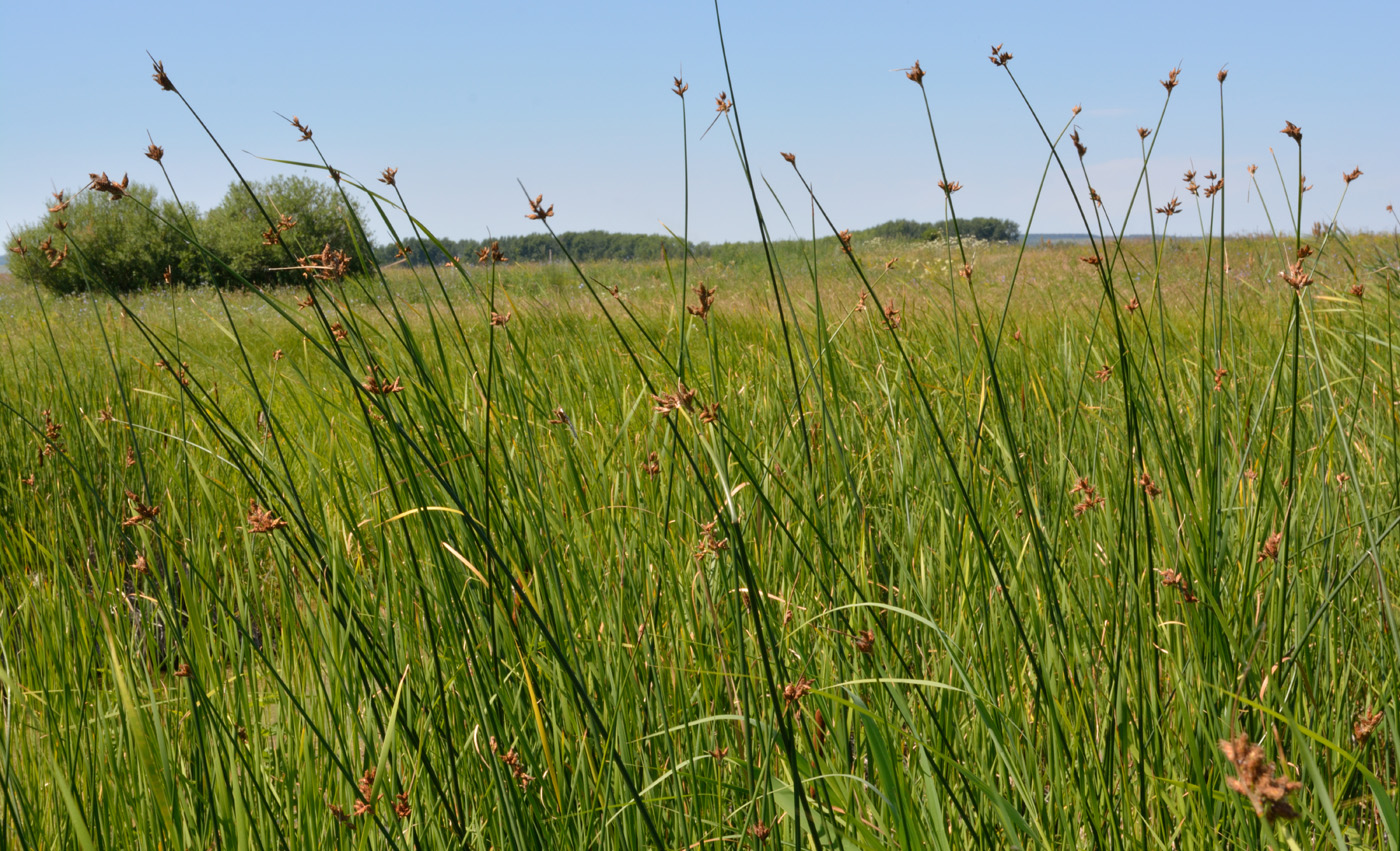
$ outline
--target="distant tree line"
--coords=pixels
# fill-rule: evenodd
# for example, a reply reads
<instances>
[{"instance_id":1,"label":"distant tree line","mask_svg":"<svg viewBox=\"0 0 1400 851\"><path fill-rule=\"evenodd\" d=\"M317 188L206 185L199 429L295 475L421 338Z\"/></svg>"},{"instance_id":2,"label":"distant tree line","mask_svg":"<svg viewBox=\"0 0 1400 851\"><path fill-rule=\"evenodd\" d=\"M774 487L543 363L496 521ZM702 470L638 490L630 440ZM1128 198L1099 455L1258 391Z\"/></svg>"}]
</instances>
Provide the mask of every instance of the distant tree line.
<instances>
[{"instance_id":1,"label":"distant tree line","mask_svg":"<svg viewBox=\"0 0 1400 851\"><path fill-rule=\"evenodd\" d=\"M1010 242L1020 238L1020 225L1014 221L990 217L957 218L957 229L947 220L934 223L921 222L908 219L895 219L860 232L859 236L867 238L879 238L912 241L941 239L959 234L963 237L996 242Z\"/></svg>"},{"instance_id":2,"label":"distant tree line","mask_svg":"<svg viewBox=\"0 0 1400 851\"><path fill-rule=\"evenodd\" d=\"M668 236L610 232L599 230L559 233L559 241L576 260L583 262L606 260L660 260L663 250L676 257L678 250L678 241ZM439 266L450 260L449 256L474 263L479 251L490 246L493 240L440 240L446 252L426 240L420 244L416 238L401 235L408 250L407 262L411 264L431 263ZM507 236L498 238L501 252L512 262L541 262L565 259L554 239L549 234L537 233L523 236ZM389 242L375 248L375 259L384 266L403 260L398 243ZM691 243L691 250L697 256L708 256L713 250L709 243Z\"/></svg>"}]
</instances>

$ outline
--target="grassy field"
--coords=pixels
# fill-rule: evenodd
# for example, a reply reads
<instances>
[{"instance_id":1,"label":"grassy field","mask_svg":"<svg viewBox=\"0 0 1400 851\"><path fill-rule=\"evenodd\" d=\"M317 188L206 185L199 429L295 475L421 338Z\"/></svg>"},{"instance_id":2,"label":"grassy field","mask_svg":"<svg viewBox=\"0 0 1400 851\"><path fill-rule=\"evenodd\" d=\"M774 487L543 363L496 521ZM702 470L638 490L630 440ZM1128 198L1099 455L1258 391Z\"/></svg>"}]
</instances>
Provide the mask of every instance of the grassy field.
<instances>
[{"instance_id":1,"label":"grassy field","mask_svg":"<svg viewBox=\"0 0 1400 851\"><path fill-rule=\"evenodd\" d=\"M1069 245L763 243L722 256L571 267L498 263L341 278L314 267L304 287L267 291L180 290L57 298L8 280L0 285L0 554L3 697L0 832L9 848L1228 848L1397 847L1400 404L1395 381L1400 244L1395 237L1329 234L1219 239L1212 201L1204 234Z\"/></svg>"}]
</instances>

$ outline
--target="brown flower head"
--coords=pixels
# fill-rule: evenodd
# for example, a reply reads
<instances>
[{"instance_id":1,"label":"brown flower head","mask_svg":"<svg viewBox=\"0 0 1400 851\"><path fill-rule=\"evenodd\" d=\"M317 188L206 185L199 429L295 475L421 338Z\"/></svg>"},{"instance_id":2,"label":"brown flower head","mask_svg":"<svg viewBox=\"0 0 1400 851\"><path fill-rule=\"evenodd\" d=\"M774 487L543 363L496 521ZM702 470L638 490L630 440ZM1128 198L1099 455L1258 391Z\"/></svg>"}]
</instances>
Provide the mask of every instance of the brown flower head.
<instances>
[{"instance_id":1,"label":"brown flower head","mask_svg":"<svg viewBox=\"0 0 1400 851\"><path fill-rule=\"evenodd\" d=\"M1140 138L1141 139L1145 139L1151 132L1148 128L1144 127L1138 127L1137 132Z\"/></svg>"},{"instance_id":2,"label":"brown flower head","mask_svg":"<svg viewBox=\"0 0 1400 851\"><path fill-rule=\"evenodd\" d=\"M154 72L151 77L165 91L177 92L177 90L163 68L163 62L152 59Z\"/></svg>"},{"instance_id":3,"label":"brown flower head","mask_svg":"<svg viewBox=\"0 0 1400 851\"><path fill-rule=\"evenodd\" d=\"M90 188L95 191L107 193L114 202L125 196L129 183L128 176L124 174L123 179L118 183L108 178L107 173L98 174L90 173Z\"/></svg>"},{"instance_id":4,"label":"brown flower head","mask_svg":"<svg viewBox=\"0 0 1400 851\"><path fill-rule=\"evenodd\" d=\"M786 685L783 690L783 695L786 706L792 707L812 691L813 680L804 676L794 682Z\"/></svg>"},{"instance_id":5,"label":"brown flower head","mask_svg":"<svg viewBox=\"0 0 1400 851\"><path fill-rule=\"evenodd\" d=\"M841 230L837 235L843 252L849 254L851 253L851 243L852 235L849 229Z\"/></svg>"},{"instance_id":6,"label":"brown flower head","mask_svg":"<svg viewBox=\"0 0 1400 851\"><path fill-rule=\"evenodd\" d=\"M1175 570L1169 569L1160 571L1162 578L1162 585L1176 588L1182 595L1184 602L1191 603L1200 602L1198 598L1190 592L1188 584L1184 576Z\"/></svg>"},{"instance_id":7,"label":"brown flower head","mask_svg":"<svg viewBox=\"0 0 1400 851\"><path fill-rule=\"evenodd\" d=\"M56 204L48 208L48 213L58 213L64 211L70 206L70 202L64 199L65 193L61 191L53 194L56 200Z\"/></svg>"},{"instance_id":8,"label":"brown flower head","mask_svg":"<svg viewBox=\"0 0 1400 851\"><path fill-rule=\"evenodd\" d=\"M1353 726L1353 736L1358 746L1363 746L1384 718L1384 711L1374 712L1375 713L1363 712L1359 714Z\"/></svg>"},{"instance_id":9,"label":"brown flower head","mask_svg":"<svg viewBox=\"0 0 1400 851\"><path fill-rule=\"evenodd\" d=\"M795 155L791 153L785 152L780 152L781 157L786 161L795 166Z\"/></svg>"},{"instance_id":10,"label":"brown flower head","mask_svg":"<svg viewBox=\"0 0 1400 851\"><path fill-rule=\"evenodd\" d=\"M1141 305L1138 298L1135 295L1125 306L1127 311L1131 313L1139 309Z\"/></svg>"},{"instance_id":11,"label":"brown flower head","mask_svg":"<svg viewBox=\"0 0 1400 851\"><path fill-rule=\"evenodd\" d=\"M1217 79L1219 83L1223 84L1228 76L1228 70L1223 67L1217 72Z\"/></svg>"},{"instance_id":12,"label":"brown flower head","mask_svg":"<svg viewBox=\"0 0 1400 851\"><path fill-rule=\"evenodd\" d=\"M760 843L765 842L771 832L770 828L760 819L756 823L748 828L747 833Z\"/></svg>"},{"instance_id":13,"label":"brown flower head","mask_svg":"<svg viewBox=\"0 0 1400 851\"><path fill-rule=\"evenodd\" d=\"M1071 133L1071 139L1078 154L1078 157L1082 160L1087 152L1087 148L1081 143L1077 129Z\"/></svg>"},{"instance_id":14,"label":"brown flower head","mask_svg":"<svg viewBox=\"0 0 1400 851\"><path fill-rule=\"evenodd\" d=\"M1280 132L1290 137L1301 146L1302 134L1301 128L1289 121L1285 121L1285 127Z\"/></svg>"},{"instance_id":15,"label":"brown flower head","mask_svg":"<svg viewBox=\"0 0 1400 851\"><path fill-rule=\"evenodd\" d=\"M1144 472L1140 478L1139 483L1142 487L1145 494L1150 498L1155 498L1162 493L1161 487L1157 486L1149 474Z\"/></svg>"},{"instance_id":16,"label":"brown flower head","mask_svg":"<svg viewBox=\"0 0 1400 851\"><path fill-rule=\"evenodd\" d=\"M719 410L720 406L718 402L714 402L702 406L700 412L699 417L702 423L708 424L712 424L718 421L719 417Z\"/></svg>"},{"instance_id":17,"label":"brown flower head","mask_svg":"<svg viewBox=\"0 0 1400 851\"><path fill-rule=\"evenodd\" d=\"M654 411L665 417L674 411L682 410L691 411L693 407L696 390L688 388L683 382L678 382L677 389L674 393L665 393L651 396L655 402Z\"/></svg>"},{"instance_id":18,"label":"brown flower head","mask_svg":"<svg viewBox=\"0 0 1400 851\"><path fill-rule=\"evenodd\" d=\"M883 312L887 326L892 331L898 329L901 323L901 311L895 307L895 302L892 297L884 308Z\"/></svg>"},{"instance_id":19,"label":"brown flower head","mask_svg":"<svg viewBox=\"0 0 1400 851\"><path fill-rule=\"evenodd\" d=\"M9 247L9 251L17 254L22 257L27 256L27 249L24 245L21 237L16 236L14 244Z\"/></svg>"},{"instance_id":20,"label":"brown flower head","mask_svg":"<svg viewBox=\"0 0 1400 851\"><path fill-rule=\"evenodd\" d=\"M863 654L869 655L873 653L874 643L874 634L872 630L867 629L861 631L852 641L856 649Z\"/></svg>"},{"instance_id":21,"label":"brown flower head","mask_svg":"<svg viewBox=\"0 0 1400 851\"><path fill-rule=\"evenodd\" d=\"M532 220L541 220L554 216L554 206L552 203L546 210L543 206L542 201L542 195L538 195L529 203L532 211L525 217Z\"/></svg>"},{"instance_id":22,"label":"brown flower head","mask_svg":"<svg viewBox=\"0 0 1400 851\"><path fill-rule=\"evenodd\" d=\"M698 305L687 305L687 312L706 321L715 298L716 289L706 287L702 282L693 290L697 296L699 301Z\"/></svg>"},{"instance_id":23,"label":"brown flower head","mask_svg":"<svg viewBox=\"0 0 1400 851\"><path fill-rule=\"evenodd\" d=\"M1349 291L1351 295L1355 297L1359 300L1363 300L1365 292L1365 285L1360 282L1353 284Z\"/></svg>"},{"instance_id":24,"label":"brown flower head","mask_svg":"<svg viewBox=\"0 0 1400 851\"><path fill-rule=\"evenodd\" d=\"M991 48L990 62L999 67L1004 67L1013 57L1012 53L1002 50L1003 44L998 44Z\"/></svg>"},{"instance_id":25,"label":"brown flower head","mask_svg":"<svg viewBox=\"0 0 1400 851\"><path fill-rule=\"evenodd\" d=\"M398 820L402 820L408 817L411 813L411 807L408 801L408 793L406 790L399 793L395 796L395 802L393 808L393 812Z\"/></svg>"},{"instance_id":26,"label":"brown flower head","mask_svg":"<svg viewBox=\"0 0 1400 851\"><path fill-rule=\"evenodd\" d=\"M1300 291L1305 287L1311 285L1313 278L1302 270L1303 262L1300 260L1290 265L1278 274L1283 280L1296 290Z\"/></svg>"},{"instance_id":27,"label":"brown flower head","mask_svg":"<svg viewBox=\"0 0 1400 851\"><path fill-rule=\"evenodd\" d=\"M906 77L910 80L918 84L922 87L925 74L924 70L920 67L920 63L916 60L912 67L906 71Z\"/></svg>"},{"instance_id":28,"label":"brown flower head","mask_svg":"<svg viewBox=\"0 0 1400 851\"><path fill-rule=\"evenodd\" d=\"M641 471L654 479L661 471L658 454L654 451L651 451L646 459L640 466Z\"/></svg>"},{"instance_id":29,"label":"brown flower head","mask_svg":"<svg viewBox=\"0 0 1400 851\"><path fill-rule=\"evenodd\" d=\"M390 186L396 186L396 178L397 168L389 167L382 172L381 176L378 181Z\"/></svg>"},{"instance_id":30,"label":"brown flower head","mask_svg":"<svg viewBox=\"0 0 1400 851\"><path fill-rule=\"evenodd\" d=\"M689 88L688 84L684 84L681 77L673 78L674 82L673 93L683 98L685 93Z\"/></svg>"},{"instance_id":31,"label":"brown flower head","mask_svg":"<svg viewBox=\"0 0 1400 851\"><path fill-rule=\"evenodd\" d=\"M302 124L297 116L294 116L290 123L298 131L302 134L298 141L306 141L311 139L313 134L309 126Z\"/></svg>"},{"instance_id":32,"label":"brown flower head","mask_svg":"<svg viewBox=\"0 0 1400 851\"><path fill-rule=\"evenodd\" d=\"M719 113L728 113L732 108L734 104L728 98L727 93L722 91L716 99L716 111Z\"/></svg>"},{"instance_id":33,"label":"brown flower head","mask_svg":"<svg viewBox=\"0 0 1400 851\"><path fill-rule=\"evenodd\" d=\"M1180 72L1180 68L1174 68L1170 71L1166 80L1159 81L1164 87L1169 95L1178 84L1178 76Z\"/></svg>"},{"instance_id":34,"label":"brown flower head","mask_svg":"<svg viewBox=\"0 0 1400 851\"><path fill-rule=\"evenodd\" d=\"M146 157L158 163L162 161L164 151L162 147L158 146L153 143L150 143L145 154Z\"/></svg>"},{"instance_id":35,"label":"brown flower head","mask_svg":"<svg viewBox=\"0 0 1400 851\"><path fill-rule=\"evenodd\" d=\"M1219 740L1219 746L1222 752L1236 768L1237 776L1226 779L1230 788L1248 799L1257 815L1271 822L1281 819L1293 819L1299 815L1287 800L1291 793L1301 788L1301 783L1276 777L1274 766L1266 761L1262 748L1252 742L1246 734L1241 733L1235 740Z\"/></svg>"},{"instance_id":36,"label":"brown flower head","mask_svg":"<svg viewBox=\"0 0 1400 851\"><path fill-rule=\"evenodd\" d=\"M160 514L160 507L145 505L133 491L125 491L128 500L132 505L134 512L132 516L123 521L123 527L132 527L151 521Z\"/></svg>"},{"instance_id":37,"label":"brown flower head","mask_svg":"<svg viewBox=\"0 0 1400 851\"><path fill-rule=\"evenodd\" d=\"M1093 266L1097 266L1101 265L1102 260L1097 254L1092 256L1082 256L1078 259L1087 264Z\"/></svg>"},{"instance_id":38,"label":"brown flower head","mask_svg":"<svg viewBox=\"0 0 1400 851\"><path fill-rule=\"evenodd\" d=\"M958 191L963 188L961 184L956 181L946 183L942 180L939 180L937 184L939 188L943 190L947 195Z\"/></svg>"},{"instance_id":39,"label":"brown flower head","mask_svg":"<svg viewBox=\"0 0 1400 851\"><path fill-rule=\"evenodd\" d=\"M247 531L252 534L261 534L268 533L288 527L287 522L274 516L271 511L262 507L254 500L250 498L247 519L248 524Z\"/></svg>"},{"instance_id":40,"label":"brown flower head","mask_svg":"<svg viewBox=\"0 0 1400 851\"><path fill-rule=\"evenodd\" d=\"M494 327L503 327L509 322L514 312L509 311L504 314L501 314L491 311L490 325Z\"/></svg>"},{"instance_id":41,"label":"brown flower head","mask_svg":"<svg viewBox=\"0 0 1400 851\"><path fill-rule=\"evenodd\" d=\"M1345 183L1349 184L1356 179L1363 175L1363 172L1357 167L1351 172L1343 175Z\"/></svg>"},{"instance_id":42,"label":"brown flower head","mask_svg":"<svg viewBox=\"0 0 1400 851\"><path fill-rule=\"evenodd\" d=\"M1274 532L1265 542L1257 558L1257 562L1263 562L1266 558L1275 561L1279 558L1279 549L1282 538L1282 532Z\"/></svg>"}]
</instances>

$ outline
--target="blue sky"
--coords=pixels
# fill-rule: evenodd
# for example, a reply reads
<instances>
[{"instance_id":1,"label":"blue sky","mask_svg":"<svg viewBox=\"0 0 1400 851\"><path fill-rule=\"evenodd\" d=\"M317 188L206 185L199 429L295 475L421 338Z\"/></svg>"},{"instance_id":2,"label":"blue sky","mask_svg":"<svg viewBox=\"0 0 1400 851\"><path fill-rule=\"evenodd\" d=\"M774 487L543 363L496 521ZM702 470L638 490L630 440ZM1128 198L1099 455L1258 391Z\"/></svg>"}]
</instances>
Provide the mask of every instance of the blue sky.
<instances>
[{"instance_id":1,"label":"blue sky","mask_svg":"<svg viewBox=\"0 0 1400 851\"><path fill-rule=\"evenodd\" d=\"M1165 93L1159 82L1177 64L1182 68L1149 169L1155 204L1181 194L1184 169L1221 171L1217 70L1226 66L1226 168L1230 232L1264 230L1264 207L1244 168L1252 162L1274 221L1287 218L1271 147L1288 175L1297 173L1296 145L1278 132L1288 120L1304 128L1304 170L1314 189L1305 196L1304 226L1333 217L1343 190L1342 173L1361 167L1338 216L1343 226L1388 231L1396 224L1384 207L1400 200L1400 114L1394 89L1400 77L1400 3L1102 3L754 2L721 4L734 87L725 81L713 6L704 2L365 3L189 4L77 1L64 4L10 3L1 22L0 76L9 104L0 143L0 226L10 229L38 218L54 188L79 189L93 170L161 185L160 171L143 154L151 133L183 198L207 208L220 198L233 175L176 97L153 84L145 50L156 56L250 178L291 170L256 158L309 159L313 152L277 114L301 117L334 165L366 182L391 165L414 212L442 237L471 238L533 231L517 180L556 206L556 228L652 232L683 226L681 101L669 91L675 74L689 82L690 233L698 241L753 239L757 230L733 146L722 124L702 140L721 89L734 96L752 161L806 231L809 202L779 151L791 151L839 226L857 228L900 217L937 221L943 214L937 167L918 90L899 70L920 59L949 178L960 182L958 213L1028 220L1047 146L1004 71L987 62L993 42L1014 53L1011 68L1047 125L1058 131L1076 104L1090 177L1115 221L1121 220L1141 163L1137 126L1155 127ZM1061 178L1053 177L1030 230L1059 233L1080 228ZM1193 214L1172 221L1176 232L1199 231ZM793 233L766 199L777 236ZM1136 215L1126 230L1146 231L1146 216Z\"/></svg>"}]
</instances>

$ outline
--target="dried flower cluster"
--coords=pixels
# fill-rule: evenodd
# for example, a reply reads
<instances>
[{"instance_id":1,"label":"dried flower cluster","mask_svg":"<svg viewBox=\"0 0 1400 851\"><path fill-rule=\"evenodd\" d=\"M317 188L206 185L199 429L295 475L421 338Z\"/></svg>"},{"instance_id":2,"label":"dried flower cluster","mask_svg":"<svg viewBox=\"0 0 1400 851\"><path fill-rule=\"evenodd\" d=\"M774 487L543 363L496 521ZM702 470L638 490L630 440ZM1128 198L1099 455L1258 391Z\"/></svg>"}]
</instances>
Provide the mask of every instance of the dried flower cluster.
<instances>
[{"instance_id":1,"label":"dried flower cluster","mask_svg":"<svg viewBox=\"0 0 1400 851\"><path fill-rule=\"evenodd\" d=\"M1174 68L1170 71L1166 80L1159 81L1164 87L1169 95L1178 84L1178 77L1180 73L1180 68Z\"/></svg>"},{"instance_id":2,"label":"dried flower cluster","mask_svg":"<svg viewBox=\"0 0 1400 851\"><path fill-rule=\"evenodd\" d=\"M1266 558L1270 560L1277 561L1279 554L1279 548L1282 538L1282 532L1275 532L1266 540L1257 558L1257 562L1263 562Z\"/></svg>"},{"instance_id":3,"label":"dried flower cluster","mask_svg":"<svg viewBox=\"0 0 1400 851\"><path fill-rule=\"evenodd\" d=\"M786 707L793 709L794 720L800 719L801 708L800 701L812 691L813 679L801 675L797 681L784 685L783 696Z\"/></svg>"},{"instance_id":4,"label":"dried flower cluster","mask_svg":"<svg viewBox=\"0 0 1400 851\"><path fill-rule=\"evenodd\" d=\"M728 113L732 108L734 104L728 98L727 93L722 91L716 99L716 112L721 113Z\"/></svg>"},{"instance_id":5,"label":"dried flower cluster","mask_svg":"<svg viewBox=\"0 0 1400 851\"><path fill-rule=\"evenodd\" d=\"M851 641L856 649L863 654L868 655L873 654L874 644L874 634L872 630L867 629L859 631L858 636Z\"/></svg>"},{"instance_id":6,"label":"dried flower cluster","mask_svg":"<svg viewBox=\"0 0 1400 851\"><path fill-rule=\"evenodd\" d=\"M658 454L654 451L651 451L646 459L640 466L641 472L654 479L661 471Z\"/></svg>"},{"instance_id":7,"label":"dried flower cluster","mask_svg":"<svg viewBox=\"0 0 1400 851\"><path fill-rule=\"evenodd\" d=\"M107 193L114 202L124 197L129 186L128 175L124 174L120 183L110 180L106 172L89 174L90 180L89 188L95 191Z\"/></svg>"},{"instance_id":8,"label":"dried flower cluster","mask_svg":"<svg viewBox=\"0 0 1400 851\"><path fill-rule=\"evenodd\" d=\"M683 382L677 382L677 390L673 393L653 394L652 397L655 403L654 411L665 417L672 412L684 409L688 412L693 410L696 390L688 388Z\"/></svg>"},{"instance_id":9,"label":"dried flower cluster","mask_svg":"<svg viewBox=\"0 0 1400 851\"><path fill-rule=\"evenodd\" d=\"M998 44L991 48L990 62L999 67L1003 67L1014 57L1011 53L1002 50L1003 44Z\"/></svg>"},{"instance_id":10,"label":"dried flower cluster","mask_svg":"<svg viewBox=\"0 0 1400 851\"><path fill-rule=\"evenodd\" d=\"M693 289L698 299L698 305L687 305L687 311L691 314L707 321L709 312L715 299L716 288L707 288L703 282Z\"/></svg>"},{"instance_id":11,"label":"dried flower cluster","mask_svg":"<svg viewBox=\"0 0 1400 851\"><path fill-rule=\"evenodd\" d=\"M489 246L485 246L478 250L477 255L477 260L479 264L484 265L487 263L504 263L509 262L507 257L502 252L498 241L493 241Z\"/></svg>"},{"instance_id":12,"label":"dried flower cluster","mask_svg":"<svg viewBox=\"0 0 1400 851\"><path fill-rule=\"evenodd\" d=\"M383 183L389 186L396 186L396 174L398 169L393 167L387 167L381 174L380 178L378 178L379 182Z\"/></svg>"},{"instance_id":13,"label":"dried flower cluster","mask_svg":"<svg viewBox=\"0 0 1400 851\"><path fill-rule=\"evenodd\" d=\"M728 549L728 538L719 539L714 535L718 522L718 518L707 523L701 525L701 537L694 556L697 561L701 560L706 556Z\"/></svg>"},{"instance_id":14,"label":"dried flower cluster","mask_svg":"<svg viewBox=\"0 0 1400 851\"><path fill-rule=\"evenodd\" d=\"M1184 576L1175 570L1168 569L1160 571L1163 585L1169 587L1174 587L1181 593L1183 601L1187 603L1195 603L1200 601L1190 590L1189 586Z\"/></svg>"},{"instance_id":15,"label":"dried flower cluster","mask_svg":"<svg viewBox=\"0 0 1400 851\"><path fill-rule=\"evenodd\" d=\"M1292 138L1297 144L1301 145L1302 136L1302 132L1301 128L1290 121L1285 121L1285 127L1279 132Z\"/></svg>"},{"instance_id":16,"label":"dried flower cluster","mask_svg":"<svg viewBox=\"0 0 1400 851\"><path fill-rule=\"evenodd\" d=\"M345 252L338 249L333 249L326 243L320 253L298 258L298 263L303 271L303 275L309 274L319 280L342 280L348 273L351 261L349 257ZM295 226L295 221L290 223Z\"/></svg>"},{"instance_id":17,"label":"dried flower cluster","mask_svg":"<svg viewBox=\"0 0 1400 851\"><path fill-rule=\"evenodd\" d=\"M1384 718L1384 711L1373 712L1363 712L1359 714L1353 726L1353 737L1358 746L1363 746Z\"/></svg>"},{"instance_id":18,"label":"dried flower cluster","mask_svg":"<svg viewBox=\"0 0 1400 851\"><path fill-rule=\"evenodd\" d=\"M511 771L513 777L523 790L527 790L529 783L535 781L535 777L527 773L523 763L516 750L512 748L504 754L500 754L497 741L493 735L488 742L492 753L497 754L499 758Z\"/></svg>"},{"instance_id":19,"label":"dried flower cluster","mask_svg":"<svg viewBox=\"0 0 1400 851\"><path fill-rule=\"evenodd\" d=\"M537 195L530 203L532 212L526 215L526 219L537 220L544 220L554 215L554 206L552 203L546 210L543 206L542 199L543 195Z\"/></svg>"},{"instance_id":20,"label":"dried flower cluster","mask_svg":"<svg viewBox=\"0 0 1400 851\"><path fill-rule=\"evenodd\" d=\"M260 534L269 533L287 527L287 522L273 515L271 511L262 507L254 500L250 498L247 519L248 524L247 531L252 534Z\"/></svg>"},{"instance_id":21,"label":"dried flower cluster","mask_svg":"<svg viewBox=\"0 0 1400 851\"><path fill-rule=\"evenodd\" d=\"M1154 481L1148 473L1144 472L1139 479L1139 484L1143 489L1146 496L1150 498L1155 498L1161 494L1162 490Z\"/></svg>"},{"instance_id":22,"label":"dried flower cluster","mask_svg":"<svg viewBox=\"0 0 1400 851\"><path fill-rule=\"evenodd\" d=\"M1105 498L1097 492L1095 487L1089 481L1087 477L1080 477L1070 492L1071 496L1078 493L1083 495L1081 501L1073 507L1073 512L1076 517L1080 517L1087 512L1105 503Z\"/></svg>"},{"instance_id":23,"label":"dried flower cluster","mask_svg":"<svg viewBox=\"0 0 1400 851\"><path fill-rule=\"evenodd\" d=\"M883 313L887 327L892 331L898 329L902 321L900 309L896 308L895 303L892 297L883 310Z\"/></svg>"},{"instance_id":24,"label":"dried flower cluster","mask_svg":"<svg viewBox=\"0 0 1400 851\"><path fill-rule=\"evenodd\" d=\"M160 513L161 509L157 506L146 505L134 492L128 490L124 493L130 502L135 513L123 521L123 527L133 527L154 520Z\"/></svg>"},{"instance_id":25,"label":"dried flower cluster","mask_svg":"<svg viewBox=\"0 0 1400 851\"><path fill-rule=\"evenodd\" d=\"M925 74L924 70L920 67L920 63L916 60L911 68L906 71L906 77L922 87Z\"/></svg>"},{"instance_id":26,"label":"dried flower cluster","mask_svg":"<svg viewBox=\"0 0 1400 851\"><path fill-rule=\"evenodd\" d=\"M678 96L683 98L686 91L688 91L689 86L683 82L682 77L675 77L672 92Z\"/></svg>"},{"instance_id":27,"label":"dried flower cluster","mask_svg":"<svg viewBox=\"0 0 1400 851\"><path fill-rule=\"evenodd\" d=\"M376 368L371 366L368 376L361 386L369 393L380 395L387 395L402 392L403 388L400 377L396 377L392 381L387 383L379 381L375 374Z\"/></svg>"},{"instance_id":28,"label":"dried flower cluster","mask_svg":"<svg viewBox=\"0 0 1400 851\"><path fill-rule=\"evenodd\" d=\"M153 72L152 79L165 91L177 92L177 90L166 73L163 67L163 62L153 60Z\"/></svg>"},{"instance_id":29,"label":"dried flower cluster","mask_svg":"<svg viewBox=\"0 0 1400 851\"><path fill-rule=\"evenodd\" d=\"M1274 766L1266 761L1262 748L1252 742L1246 734L1242 733L1234 740L1219 740L1219 746L1222 752L1236 768L1237 776L1226 779L1230 788L1248 799L1257 815L1271 822L1281 819L1294 819L1298 814L1287 799L1291 793L1301 788L1301 782L1286 780L1276 776Z\"/></svg>"},{"instance_id":30,"label":"dried flower cluster","mask_svg":"<svg viewBox=\"0 0 1400 851\"><path fill-rule=\"evenodd\" d=\"M1280 272L1279 276L1295 290L1300 291L1313 283L1312 276L1303 271L1303 262L1299 260L1289 265L1285 270Z\"/></svg>"}]
</instances>

